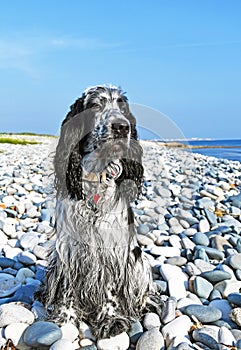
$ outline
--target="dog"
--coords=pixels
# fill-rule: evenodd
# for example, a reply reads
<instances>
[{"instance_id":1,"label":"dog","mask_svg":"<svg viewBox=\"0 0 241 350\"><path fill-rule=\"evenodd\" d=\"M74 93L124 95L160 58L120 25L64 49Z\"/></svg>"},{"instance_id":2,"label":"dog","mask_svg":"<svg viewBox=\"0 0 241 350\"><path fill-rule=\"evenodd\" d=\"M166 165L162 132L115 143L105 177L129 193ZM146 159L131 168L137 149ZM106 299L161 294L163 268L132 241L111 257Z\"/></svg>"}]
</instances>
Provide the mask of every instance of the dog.
<instances>
[{"instance_id":1,"label":"dog","mask_svg":"<svg viewBox=\"0 0 241 350\"><path fill-rule=\"evenodd\" d=\"M154 307L160 311L161 302L152 279L151 269L148 260L137 243L133 212L130 204L141 194L143 177L142 155L143 151L137 138L136 121L129 108L127 97L120 88L113 86L95 86L84 91L71 107L61 126L61 131L54 159L56 198L56 222L55 227L56 239L50 253L44 296L44 301L52 319L58 323L73 322L78 326L80 319L89 322L96 338L106 338L129 330L134 319L140 318L147 306Z\"/></svg>"}]
</instances>

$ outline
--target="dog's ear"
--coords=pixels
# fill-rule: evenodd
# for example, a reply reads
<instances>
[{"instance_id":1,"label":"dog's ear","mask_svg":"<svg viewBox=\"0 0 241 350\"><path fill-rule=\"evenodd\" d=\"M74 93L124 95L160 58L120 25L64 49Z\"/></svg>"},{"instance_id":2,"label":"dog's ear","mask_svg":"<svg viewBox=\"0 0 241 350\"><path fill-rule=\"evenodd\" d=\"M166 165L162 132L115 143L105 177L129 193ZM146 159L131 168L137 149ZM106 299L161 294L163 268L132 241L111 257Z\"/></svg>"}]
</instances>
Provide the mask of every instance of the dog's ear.
<instances>
[{"instance_id":1,"label":"dog's ear","mask_svg":"<svg viewBox=\"0 0 241 350\"><path fill-rule=\"evenodd\" d=\"M84 110L83 103L83 96L75 101L71 107L62 124L59 140L56 150L54 161L55 173L55 184L57 192L63 197L69 196L77 200L82 199L81 160L82 159L80 147L81 141L93 128L93 121L88 110Z\"/></svg>"},{"instance_id":2,"label":"dog's ear","mask_svg":"<svg viewBox=\"0 0 241 350\"><path fill-rule=\"evenodd\" d=\"M84 108L83 103L84 100L83 95L82 97L77 99L70 107L70 110L63 121L62 124L63 125L67 122L72 118L78 114L82 112L83 112Z\"/></svg>"},{"instance_id":3,"label":"dog's ear","mask_svg":"<svg viewBox=\"0 0 241 350\"><path fill-rule=\"evenodd\" d=\"M131 114L130 108L128 103L128 99L123 92L122 94L121 92L120 99L119 98L120 102L119 101L120 108L123 107L125 111L125 117L129 120L131 127L131 138L135 140L139 139L138 138L136 126L136 119L132 113Z\"/></svg>"}]
</instances>

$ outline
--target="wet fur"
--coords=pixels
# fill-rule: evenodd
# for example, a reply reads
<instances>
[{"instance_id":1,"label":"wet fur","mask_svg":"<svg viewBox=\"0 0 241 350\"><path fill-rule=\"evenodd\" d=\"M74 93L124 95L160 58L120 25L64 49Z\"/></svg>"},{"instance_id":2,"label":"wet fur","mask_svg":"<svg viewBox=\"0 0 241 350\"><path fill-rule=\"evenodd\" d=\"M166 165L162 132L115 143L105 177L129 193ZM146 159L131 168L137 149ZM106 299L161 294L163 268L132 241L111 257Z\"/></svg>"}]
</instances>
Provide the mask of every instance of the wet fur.
<instances>
[{"instance_id":1,"label":"wet fur","mask_svg":"<svg viewBox=\"0 0 241 350\"><path fill-rule=\"evenodd\" d=\"M141 192L143 172L142 162L142 150L137 138L135 118L130 112L126 97L119 88L98 86L89 89L73 104L63 123L54 161L55 171L55 184L57 196L56 215L56 240L50 253L49 264L46 280L46 289L43 296L46 307L51 310L50 317L57 322L75 322L78 326L78 321L84 320L90 323L96 337L106 337L113 336L129 329L133 318L139 318L151 296L155 294L149 263L137 243L132 210L130 205ZM113 137L113 126L116 120L124 124L129 131L123 138ZM116 143L121 145L116 147L120 154L120 159L114 153Z\"/></svg>"}]
</instances>

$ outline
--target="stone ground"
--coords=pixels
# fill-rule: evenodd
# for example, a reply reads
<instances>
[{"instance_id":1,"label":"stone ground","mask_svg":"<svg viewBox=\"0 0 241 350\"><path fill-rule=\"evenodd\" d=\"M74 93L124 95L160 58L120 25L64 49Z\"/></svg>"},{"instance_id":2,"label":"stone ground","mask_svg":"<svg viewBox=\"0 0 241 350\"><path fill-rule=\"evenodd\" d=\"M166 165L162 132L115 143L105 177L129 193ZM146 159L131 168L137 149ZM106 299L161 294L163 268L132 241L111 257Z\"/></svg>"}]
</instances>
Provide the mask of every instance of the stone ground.
<instances>
[{"instance_id":1,"label":"stone ground","mask_svg":"<svg viewBox=\"0 0 241 350\"><path fill-rule=\"evenodd\" d=\"M241 349L241 192L241 163L208 157L176 149L166 149L152 142L142 142L144 150L145 179L142 197L133 206L135 216L138 242L143 248L153 268L153 276L165 304L161 317L154 313L148 313L140 320L133 323L131 331L109 339L96 340L87 324L83 322L79 330L71 324L59 327L53 323L44 321L45 311L42 305L34 299L34 293L44 282L44 269L47 264L46 255L50 242L47 237L54 224L53 206L54 208L53 190L51 183L51 153L54 149L54 138L38 137L42 144L25 146L5 144L0 144L0 197L0 347L7 343L7 339L11 339L18 350L42 349L59 350L83 349L88 350L125 350L129 349L146 350L175 350L207 349L216 350Z\"/></svg>"}]
</instances>

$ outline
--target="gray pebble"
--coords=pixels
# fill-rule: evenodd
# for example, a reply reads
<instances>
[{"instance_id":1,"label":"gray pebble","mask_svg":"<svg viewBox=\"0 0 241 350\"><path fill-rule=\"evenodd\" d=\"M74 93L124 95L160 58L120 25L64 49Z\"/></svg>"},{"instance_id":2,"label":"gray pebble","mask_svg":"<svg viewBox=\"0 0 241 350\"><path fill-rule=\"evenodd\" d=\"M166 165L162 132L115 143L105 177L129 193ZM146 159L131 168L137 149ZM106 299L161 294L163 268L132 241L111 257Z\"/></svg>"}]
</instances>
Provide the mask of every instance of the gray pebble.
<instances>
[{"instance_id":1,"label":"gray pebble","mask_svg":"<svg viewBox=\"0 0 241 350\"><path fill-rule=\"evenodd\" d=\"M207 327L204 327L200 329L194 331L192 335L195 341L201 342L202 343L208 346L210 349L215 350L219 350L218 337L218 327L215 329Z\"/></svg>"},{"instance_id":2,"label":"gray pebble","mask_svg":"<svg viewBox=\"0 0 241 350\"><path fill-rule=\"evenodd\" d=\"M159 316L155 313L147 313L144 318L143 322L143 326L148 330L151 330L153 328L159 328L161 324Z\"/></svg>"},{"instance_id":3,"label":"gray pebble","mask_svg":"<svg viewBox=\"0 0 241 350\"><path fill-rule=\"evenodd\" d=\"M196 276L193 282L193 286L195 294L201 298L203 298L207 299L212 291L213 289L213 285L205 279L199 276Z\"/></svg>"},{"instance_id":4,"label":"gray pebble","mask_svg":"<svg viewBox=\"0 0 241 350\"><path fill-rule=\"evenodd\" d=\"M26 330L24 334L24 342L28 345L34 347L38 347L49 346L58 340L62 338L62 333L59 327L55 324L51 322L38 321L33 324L29 327Z\"/></svg>"},{"instance_id":5,"label":"gray pebble","mask_svg":"<svg viewBox=\"0 0 241 350\"><path fill-rule=\"evenodd\" d=\"M213 307L201 305L197 305L193 304L194 305L189 305L184 308L183 307L183 312L187 315L191 317L193 315L202 323L211 323L222 318L222 312L218 309Z\"/></svg>"},{"instance_id":6,"label":"gray pebble","mask_svg":"<svg viewBox=\"0 0 241 350\"><path fill-rule=\"evenodd\" d=\"M137 228L137 233L139 234L146 235L150 230L149 226L145 224L140 224Z\"/></svg>"},{"instance_id":7,"label":"gray pebble","mask_svg":"<svg viewBox=\"0 0 241 350\"><path fill-rule=\"evenodd\" d=\"M201 275L201 277L202 277L213 283L216 283L224 280L228 280L232 278L231 274L225 271L215 269L215 270L203 272Z\"/></svg>"},{"instance_id":8,"label":"gray pebble","mask_svg":"<svg viewBox=\"0 0 241 350\"><path fill-rule=\"evenodd\" d=\"M193 235L193 242L197 245L208 246L209 244L209 239L205 234L201 232L198 232Z\"/></svg>"},{"instance_id":9,"label":"gray pebble","mask_svg":"<svg viewBox=\"0 0 241 350\"><path fill-rule=\"evenodd\" d=\"M164 348L164 339L162 335L159 331L158 329L154 328L152 329L147 331L139 338L136 346L136 350L158 350L162 349L163 346Z\"/></svg>"},{"instance_id":10,"label":"gray pebble","mask_svg":"<svg viewBox=\"0 0 241 350\"><path fill-rule=\"evenodd\" d=\"M231 267L235 269L240 269L241 265L241 253L236 253L238 254L234 254L230 256L228 262Z\"/></svg>"},{"instance_id":11,"label":"gray pebble","mask_svg":"<svg viewBox=\"0 0 241 350\"><path fill-rule=\"evenodd\" d=\"M131 328L129 332L128 333L129 336L132 344L136 344L136 343L140 337L143 333L143 328L140 322L138 321L135 322L131 324Z\"/></svg>"}]
</instances>

